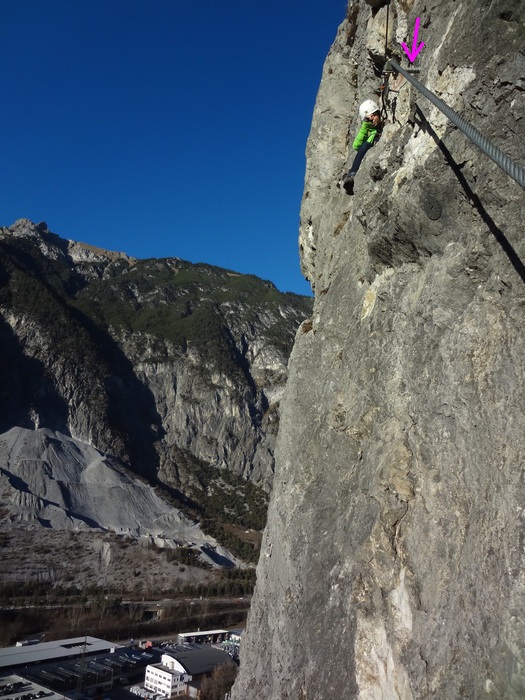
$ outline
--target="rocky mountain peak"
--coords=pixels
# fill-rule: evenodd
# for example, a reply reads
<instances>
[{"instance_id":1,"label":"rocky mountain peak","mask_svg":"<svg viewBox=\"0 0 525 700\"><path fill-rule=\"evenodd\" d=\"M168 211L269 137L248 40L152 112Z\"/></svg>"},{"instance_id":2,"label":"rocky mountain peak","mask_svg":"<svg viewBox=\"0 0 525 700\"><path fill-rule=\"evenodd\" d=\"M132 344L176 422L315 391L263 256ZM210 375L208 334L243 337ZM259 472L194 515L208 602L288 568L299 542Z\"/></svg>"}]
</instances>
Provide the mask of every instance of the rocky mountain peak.
<instances>
[{"instance_id":1,"label":"rocky mountain peak","mask_svg":"<svg viewBox=\"0 0 525 700\"><path fill-rule=\"evenodd\" d=\"M42 221L37 224L26 218L20 218L11 227L0 227L0 238L5 237L8 241L9 237L26 239L36 243L43 254L52 259L63 259L72 263L87 262L113 262L121 259L131 264L135 262L135 258L129 256L125 253L110 251L91 245L61 238L60 236L51 232L46 222Z\"/></svg>"}]
</instances>

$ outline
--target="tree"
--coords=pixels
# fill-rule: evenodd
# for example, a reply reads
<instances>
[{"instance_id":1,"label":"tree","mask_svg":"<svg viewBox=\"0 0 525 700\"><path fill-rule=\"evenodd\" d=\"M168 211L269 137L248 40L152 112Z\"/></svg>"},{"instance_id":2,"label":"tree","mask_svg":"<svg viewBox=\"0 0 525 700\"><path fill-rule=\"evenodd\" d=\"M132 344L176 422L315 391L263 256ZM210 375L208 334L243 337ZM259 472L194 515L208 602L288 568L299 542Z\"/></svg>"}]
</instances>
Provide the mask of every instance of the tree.
<instances>
[{"instance_id":1,"label":"tree","mask_svg":"<svg viewBox=\"0 0 525 700\"><path fill-rule=\"evenodd\" d=\"M204 678L201 684L201 696L202 700L223 700L226 694L230 691L238 672L238 668L236 664L232 662L227 662L219 666L214 669L211 675Z\"/></svg>"}]
</instances>

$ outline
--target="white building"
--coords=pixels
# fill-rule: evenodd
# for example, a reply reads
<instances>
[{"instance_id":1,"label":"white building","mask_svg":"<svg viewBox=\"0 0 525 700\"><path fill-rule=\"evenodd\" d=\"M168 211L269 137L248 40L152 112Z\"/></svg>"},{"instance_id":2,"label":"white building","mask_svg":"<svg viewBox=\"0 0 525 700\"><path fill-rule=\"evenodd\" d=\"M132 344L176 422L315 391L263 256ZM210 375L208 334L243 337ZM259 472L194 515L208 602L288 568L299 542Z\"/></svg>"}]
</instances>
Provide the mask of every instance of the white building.
<instances>
[{"instance_id":1,"label":"white building","mask_svg":"<svg viewBox=\"0 0 525 700\"><path fill-rule=\"evenodd\" d=\"M147 666L144 684L145 688L155 693L159 693L168 698L186 695L187 683L193 678L187 674L186 669L176 659L164 653L161 658L161 663Z\"/></svg>"}]
</instances>

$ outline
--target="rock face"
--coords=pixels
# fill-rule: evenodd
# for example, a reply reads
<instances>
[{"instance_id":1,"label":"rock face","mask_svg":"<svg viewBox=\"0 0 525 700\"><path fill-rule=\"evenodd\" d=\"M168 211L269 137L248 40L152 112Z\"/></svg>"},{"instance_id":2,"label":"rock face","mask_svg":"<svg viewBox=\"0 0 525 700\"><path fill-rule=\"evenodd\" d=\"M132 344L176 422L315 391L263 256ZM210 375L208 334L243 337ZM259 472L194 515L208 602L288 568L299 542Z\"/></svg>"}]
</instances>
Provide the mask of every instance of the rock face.
<instances>
[{"instance_id":1,"label":"rock face","mask_svg":"<svg viewBox=\"0 0 525 700\"><path fill-rule=\"evenodd\" d=\"M62 445L55 453L67 461L75 444L86 457L69 483L82 483L85 470L102 477L104 459L112 460L112 475L117 467L163 487L180 505L191 499L190 508L200 510L203 518L214 514L244 525L245 497L253 494L252 483L260 487L256 500L264 521L265 499L273 478L273 451L279 419L279 405L287 376L287 363L296 329L311 310L311 299L278 292L270 282L206 265L194 265L175 258L163 260L141 260L63 239L50 232L45 221L37 225L23 218L10 227L0 229L0 339L2 350L0 373L0 463L12 484L31 482L31 500L23 488L9 499L14 508L8 512L7 525L22 522L17 503L21 497L37 509L25 516L25 521L51 520L56 527L92 522L98 527L143 534L146 521L154 521L152 501L146 514L139 509L113 522L106 507L90 512L94 483L90 480L85 509L80 508L81 495L69 493L49 518L41 504L50 483L67 484L59 473L60 457L51 465L39 451L46 440ZM21 465L35 464L38 471L50 472L51 483L17 473ZM13 452L12 430L23 430L28 452ZM147 531L158 536L163 528L174 536L172 522ZM120 506L128 512L135 500L131 497ZM236 497L238 514L232 516L232 497ZM94 461L87 453L92 448L100 456ZM68 509L68 499L75 499L75 509ZM166 516L161 507L155 518ZM70 510L81 517L72 520Z\"/></svg>"},{"instance_id":2,"label":"rock face","mask_svg":"<svg viewBox=\"0 0 525 700\"><path fill-rule=\"evenodd\" d=\"M386 29L386 4L352 0L325 65L310 136L301 229L302 266L316 291L313 319L300 328L292 354L276 452L276 476L238 679L232 697L236 700L267 700L511 698L525 698L525 559L523 545L525 533L525 339L525 193L407 83L398 90L394 122L391 115L380 142L368 153L357 176L353 198L340 189L357 123L358 104L373 95ZM415 19L421 17L420 39L427 45L418 58L419 80L517 160L525 164L525 4L480 1L405 2L390 4L390 49L400 57L399 41L410 43Z\"/></svg>"}]
</instances>

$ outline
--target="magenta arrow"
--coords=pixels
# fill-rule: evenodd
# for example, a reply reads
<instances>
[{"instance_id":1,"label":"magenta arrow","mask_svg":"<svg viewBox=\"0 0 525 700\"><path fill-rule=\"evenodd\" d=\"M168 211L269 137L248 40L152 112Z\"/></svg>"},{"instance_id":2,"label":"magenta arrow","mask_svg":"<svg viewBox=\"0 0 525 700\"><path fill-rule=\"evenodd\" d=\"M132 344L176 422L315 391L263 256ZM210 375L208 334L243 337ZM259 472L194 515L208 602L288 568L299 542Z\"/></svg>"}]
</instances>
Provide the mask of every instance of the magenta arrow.
<instances>
[{"instance_id":1,"label":"magenta arrow","mask_svg":"<svg viewBox=\"0 0 525 700\"><path fill-rule=\"evenodd\" d=\"M403 42L401 42L401 45L411 63L415 61L416 58L422 49L426 45L422 42L417 46L418 39L419 27L420 22L420 18L417 18L415 24L412 46L412 50L409 50L408 46Z\"/></svg>"}]
</instances>

